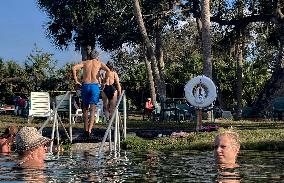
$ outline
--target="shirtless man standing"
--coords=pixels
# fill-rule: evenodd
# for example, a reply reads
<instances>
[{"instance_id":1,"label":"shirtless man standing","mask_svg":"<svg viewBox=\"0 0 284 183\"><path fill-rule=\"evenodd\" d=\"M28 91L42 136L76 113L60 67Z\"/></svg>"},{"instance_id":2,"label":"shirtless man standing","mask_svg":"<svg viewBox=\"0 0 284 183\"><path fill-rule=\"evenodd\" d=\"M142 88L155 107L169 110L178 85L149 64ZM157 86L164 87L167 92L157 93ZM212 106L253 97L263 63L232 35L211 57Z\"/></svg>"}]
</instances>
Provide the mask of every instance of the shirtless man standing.
<instances>
[{"instance_id":1,"label":"shirtless man standing","mask_svg":"<svg viewBox=\"0 0 284 183\"><path fill-rule=\"evenodd\" d=\"M93 50L90 55L90 60L80 61L82 62L73 66L73 76L76 83L76 84L81 85L81 94L83 106L83 115L84 123L85 135L90 136L94 123L95 119L96 105L98 103L99 99L100 91L99 84L100 70L105 70L108 77L110 69L104 64L100 61L98 59L98 52L94 50ZM77 70L83 69L83 79L82 84L78 81L77 74ZM91 111L91 115L89 121L88 118L89 105L90 105Z\"/></svg>"},{"instance_id":2,"label":"shirtless man standing","mask_svg":"<svg viewBox=\"0 0 284 183\"><path fill-rule=\"evenodd\" d=\"M109 75L105 75L105 84L103 87L102 97L103 101L104 109L107 120L112 116L110 116L113 112L116 105L117 99L117 97L121 95L121 86L119 80L118 74L113 70L113 65L111 62L107 62L106 66L110 69L110 71Z\"/></svg>"}]
</instances>

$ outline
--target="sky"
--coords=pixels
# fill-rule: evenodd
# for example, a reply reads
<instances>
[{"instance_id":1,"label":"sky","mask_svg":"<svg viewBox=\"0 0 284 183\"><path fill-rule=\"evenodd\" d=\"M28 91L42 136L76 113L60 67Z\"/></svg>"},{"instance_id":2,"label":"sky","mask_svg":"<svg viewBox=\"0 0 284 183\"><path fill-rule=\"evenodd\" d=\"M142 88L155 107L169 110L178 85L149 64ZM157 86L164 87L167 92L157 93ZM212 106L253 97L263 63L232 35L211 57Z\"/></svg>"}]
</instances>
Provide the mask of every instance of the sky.
<instances>
[{"instance_id":1,"label":"sky","mask_svg":"<svg viewBox=\"0 0 284 183\"><path fill-rule=\"evenodd\" d=\"M58 60L58 67L61 67L67 63L76 63L81 60L81 56L80 52L73 50L75 49L72 44L68 49L63 51L55 48L50 39L46 37L44 26L48 21L48 19L44 12L41 11L37 6L36 0L1 0L0 3L0 56L4 61L13 60L19 64L23 64L29 55L36 46L46 52L54 54L53 59ZM109 57L107 53L103 52L100 58L105 63Z\"/></svg>"}]
</instances>

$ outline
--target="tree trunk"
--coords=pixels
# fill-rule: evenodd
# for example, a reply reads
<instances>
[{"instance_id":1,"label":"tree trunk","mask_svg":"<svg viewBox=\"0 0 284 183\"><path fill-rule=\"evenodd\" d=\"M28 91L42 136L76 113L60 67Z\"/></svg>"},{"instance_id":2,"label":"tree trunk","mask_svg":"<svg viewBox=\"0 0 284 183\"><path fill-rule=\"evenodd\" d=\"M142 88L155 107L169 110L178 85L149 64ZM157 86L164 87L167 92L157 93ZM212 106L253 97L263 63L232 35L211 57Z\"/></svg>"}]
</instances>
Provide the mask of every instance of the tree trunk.
<instances>
[{"instance_id":1,"label":"tree trunk","mask_svg":"<svg viewBox=\"0 0 284 183\"><path fill-rule=\"evenodd\" d=\"M237 65L236 68L236 97L237 103L235 111L236 115L236 120L239 120L241 117L242 104L242 100L243 82L243 76L242 78L243 72L242 73L243 65L243 51L242 53L243 47L243 42L241 41L242 39L242 34L241 34L236 46Z\"/></svg>"},{"instance_id":2,"label":"tree trunk","mask_svg":"<svg viewBox=\"0 0 284 183\"><path fill-rule=\"evenodd\" d=\"M192 2L192 6L195 12L193 13L194 15L195 20L196 18L196 23L199 36L200 42L201 44L202 40L202 25L201 16L201 12L200 1L198 0L193 0Z\"/></svg>"},{"instance_id":3,"label":"tree trunk","mask_svg":"<svg viewBox=\"0 0 284 183\"><path fill-rule=\"evenodd\" d=\"M160 97L161 97L162 92L162 88L160 82L161 81L157 63L154 50L150 40L147 34L147 32L142 16L140 5L138 0L133 0L134 13L137 20L138 25L144 41L144 42L146 46L147 59L148 57L151 63L152 70L154 74L155 80L156 85L157 83L157 90Z\"/></svg>"},{"instance_id":4,"label":"tree trunk","mask_svg":"<svg viewBox=\"0 0 284 183\"><path fill-rule=\"evenodd\" d=\"M210 78L212 78L212 71L211 52L211 45L210 26L210 0L202 0L201 12L202 30L202 46L203 60L204 64L203 67L203 71L204 75Z\"/></svg>"},{"instance_id":5,"label":"tree trunk","mask_svg":"<svg viewBox=\"0 0 284 183\"><path fill-rule=\"evenodd\" d=\"M280 45L279 50L279 54L277 62L275 66L276 69L274 70L281 69L279 70L284 69L284 34L282 35L281 35L279 39ZM284 30L284 22L283 22L280 27L281 27L281 30Z\"/></svg>"},{"instance_id":6,"label":"tree trunk","mask_svg":"<svg viewBox=\"0 0 284 183\"><path fill-rule=\"evenodd\" d=\"M153 102L154 105L156 101L156 93L154 80L152 71L151 67L151 63L148 60L146 54L145 57L145 64L147 69L147 73L149 84L151 97Z\"/></svg>"},{"instance_id":7,"label":"tree trunk","mask_svg":"<svg viewBox=\"0 0 284 183\"><path fill-rule=\"evenodd\" d=\"M161 97L164 102L166 98L166 90L165 77L164 60L163 44L162 41L162 28L160 26L159 19L158 21L158 28L156 30L156 57L158 61L158 66L160 75L161 93Z\"/></svg>"},{"instance_id":8,"label":"tree trunk","mask_svg":"<svg viewBox=\"0 0 284 183\"><path fill-rule=\"evenodd\" d=\"M236 58L237 62L236 67L236 99L237 103L235 111L235 118L236 120L240 120L241 119L242 111L242 106L243 108L242 102L243 84L243 76L242 78L243 72L243 59L244 41L244 30L238 30L238 33L239 37L236 44ZM243 17L244 15L244 2L243 0L239 0L238 3L238 15L239 17Z\"/></svg>"},{"instance_id":9,"label":"tree trunk","mask_svg":"<svg viewBox=\"0 0 284 183\"><path fill-rule=\"evenodd\" d=\"M92 47L88 45L86 46L82 45L81 48L81 53L83 62L85 60L91 59L89 57L89 55L91 52L93 48Z\"/></svg>"},{"instance_id":10,"label":"tree trunk","mask_svg":"<svg viewBox=\"0 0 284 183\"><path fill-rule=\"evenodd\" d=\"M198 30L200 42L199 45L201 45L202 48L202 23L200 18L198 16L196 19L197 30Z\"/></svg>"}]
</instances>

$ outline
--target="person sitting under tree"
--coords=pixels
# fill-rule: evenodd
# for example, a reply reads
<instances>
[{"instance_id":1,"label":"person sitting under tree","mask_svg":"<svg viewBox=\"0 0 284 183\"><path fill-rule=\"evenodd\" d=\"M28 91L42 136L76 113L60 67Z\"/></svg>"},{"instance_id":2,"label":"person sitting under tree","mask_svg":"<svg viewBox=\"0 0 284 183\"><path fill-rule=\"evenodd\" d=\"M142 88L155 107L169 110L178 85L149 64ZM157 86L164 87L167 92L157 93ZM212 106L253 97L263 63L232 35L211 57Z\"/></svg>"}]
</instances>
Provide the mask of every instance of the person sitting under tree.
<instances>
[{"instance_id":1,"label":"person sitting under tree","mask_svg":"<svg viewBox=\"0 0 284 183\"><path fill-rule=\"evenodd\" d=\"M145 113L149 119L150 118L151 118L152 113L154 109L154 106L152 101L151 98L147 98L147 100L145 104Z\"/></svg>"}]
</instances>

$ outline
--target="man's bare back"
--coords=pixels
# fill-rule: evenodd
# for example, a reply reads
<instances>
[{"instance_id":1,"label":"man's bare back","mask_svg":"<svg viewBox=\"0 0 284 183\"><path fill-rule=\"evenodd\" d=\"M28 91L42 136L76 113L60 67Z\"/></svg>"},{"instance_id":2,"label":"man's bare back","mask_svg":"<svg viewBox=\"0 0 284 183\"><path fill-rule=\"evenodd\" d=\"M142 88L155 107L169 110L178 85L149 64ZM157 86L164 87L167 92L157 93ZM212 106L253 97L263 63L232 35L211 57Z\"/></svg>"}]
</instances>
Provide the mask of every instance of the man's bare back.
<instances>
[{"instance_id":1,"label":"man's bare back","mask_svg":"<svg viewBox=\"0 0 284 183\"><path fill-rule=\"evenodd\" d=\"M79 70L79 69L83 68L83 78L82 82L85 84L94 83L99 83L100 73L99 71L102 69L102 70L109 71L109 70L106 65L101 62L100 61L96 59L92 59L92 60L81 61L81 63L75 65L73 70L73 74L76 84L81 84L78 80L76 72L74 74L74 70Z\"/></svg>"},{"instance_id":2,"label":"man's bare back","mask_svg":"<svg viewBox=\"0 0 284 183\"><path fill-rule=\"evenodd\" d=\"M83 82L87 84L88 83L99 83L99 79L100 75L99 71L102 67L102 66L101 62L96 59L91 60L83 61Z\"/></svg>"}]
</instances>

